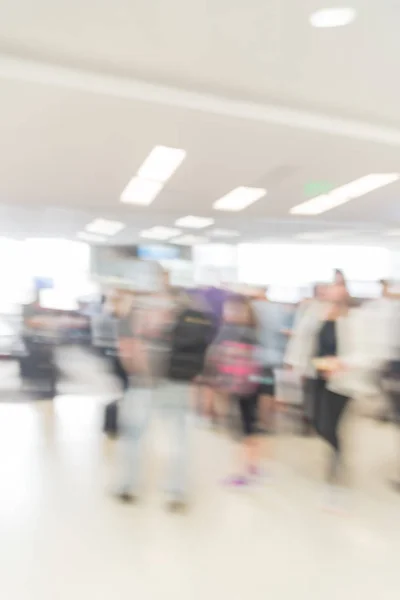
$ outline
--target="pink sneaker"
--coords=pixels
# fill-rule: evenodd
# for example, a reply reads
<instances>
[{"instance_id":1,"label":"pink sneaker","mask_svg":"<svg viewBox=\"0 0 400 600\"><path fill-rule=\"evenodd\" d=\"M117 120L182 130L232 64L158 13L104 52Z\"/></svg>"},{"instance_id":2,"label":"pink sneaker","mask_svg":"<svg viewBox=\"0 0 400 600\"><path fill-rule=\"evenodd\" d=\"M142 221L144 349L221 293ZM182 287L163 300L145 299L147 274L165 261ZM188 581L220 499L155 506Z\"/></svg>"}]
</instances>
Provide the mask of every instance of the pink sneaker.
<instances>
[{"instance_id":1,"label":"pink sneaker","mask_svg":"<svg viewBox=\"0 0 400 600\"><path fill-rule=\"evenodd\" d=\"M249 481L248 477L239 475L239 476L235 475L237 476L231 476L227 478L223 481L223 485L231 487L242 487L246 486L250 484L250 479Z\"/></svg>"}]
</instances>

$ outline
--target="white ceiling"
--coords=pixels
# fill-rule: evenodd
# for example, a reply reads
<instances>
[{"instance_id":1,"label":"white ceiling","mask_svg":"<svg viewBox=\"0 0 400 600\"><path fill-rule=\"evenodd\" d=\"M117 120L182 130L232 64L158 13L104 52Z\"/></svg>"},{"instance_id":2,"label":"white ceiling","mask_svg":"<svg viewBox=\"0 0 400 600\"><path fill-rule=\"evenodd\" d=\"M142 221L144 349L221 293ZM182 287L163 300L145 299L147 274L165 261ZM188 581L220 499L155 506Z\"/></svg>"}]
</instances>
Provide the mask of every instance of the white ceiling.
<instances>
[{"instance_id":1,"label":"white ceiling","mask_svg":"<svg viewBox=\"0 0 400 600\"><path fill-rule=\"evenodd\" d=\"M363 0L350 0L360 15L353 25L338 30L315 30L308 25L308 15L322 4L317 0L266 0L195 2L184 0L116 0L112 3L101 0L58 2L47 0L2 0L0 7L0 154L0 235L59 235L71 237L95 216L123 220L128 228L115 239L121 242L135 241L139 230L155 225L172 225L176 218L190 213L215 217L218 227L239 228L245 239L291 239L294 234L328 229L349 232L340 239L366 243L386 243L385 230L400 227L399 182L312 219L289 217L289 208L305 200L304 185L311 181L326 181L337 186L368 173L399 171L400 125L400 85L397 76L400 59L400 39L397 33L400 7L389 0L367 6ZM150 208L127 207L119 202L120 193L152 148L158 144L185 148L188 157ZM268 195L246 211L233 215L212 211L212 202L238 185L268 187Z\"/></svg>"}]
</instances>

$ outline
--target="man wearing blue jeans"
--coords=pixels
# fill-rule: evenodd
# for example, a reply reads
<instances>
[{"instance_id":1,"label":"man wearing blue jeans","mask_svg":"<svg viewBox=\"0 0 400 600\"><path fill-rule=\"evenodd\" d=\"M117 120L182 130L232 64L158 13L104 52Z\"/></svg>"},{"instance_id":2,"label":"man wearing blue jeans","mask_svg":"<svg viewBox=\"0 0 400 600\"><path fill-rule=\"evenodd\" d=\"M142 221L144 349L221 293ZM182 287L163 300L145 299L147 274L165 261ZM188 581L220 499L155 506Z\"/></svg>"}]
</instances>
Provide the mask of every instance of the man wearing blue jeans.
<instances>
[{"instance_id":1,"label":"man wearing blue jeans","mask_svg":"<svg viewBox=\"0 0 400 600\"><path fill-rule=\"evenodd\" d=\"M122 455L121 468L120 499L126 502L133 501L138 497L141 480L141 468L143 460L143 449L146 431L148 431L153 413L159 413L169 430L171 443L170 450L170 461L165 488L168 495L170 508L176 510L184 507L187 501L188 477L190 413L189 398L189 386L184 383L168 383L156 389L130 386L127 390L121 405L121 451Z\"/></svg>"},{"instance_id":2,"label":"man wearing blue jeans","mask_svg":"<svg viewBox=\"0 0 400 600\"><path fill-rule=\"evenodd\" d=\"M139 490L141 471L143 444L146 432L149 428L152 412L160 412L165 423L171 430L171 446L170 467L166 485L169 496L169 507L175 510L184 508L187 501L188 477L190 405L190 391L191 381L198 374L202 367L206 344L201 344L194 334L203 323L196 313L190 310L182 310L176 318L170 332L170 349L167 370L168 382L161 386L156 386L153 365L157 362L154 351L155 337L150 334L151 328L150 324L154 321L149 304L140 307L136 304L119 323L119 355L129 377L129 385L121 403L120 418L121 444L121 472L118 490L118 498L126 503L136 500ZM195 349L190 349L190 342L195 343ZM184 340L184 350L178 344ZM203 356L198 359L199 348ZM207 327L210 322L206 319Z\"/></svg>"}]
</instances>

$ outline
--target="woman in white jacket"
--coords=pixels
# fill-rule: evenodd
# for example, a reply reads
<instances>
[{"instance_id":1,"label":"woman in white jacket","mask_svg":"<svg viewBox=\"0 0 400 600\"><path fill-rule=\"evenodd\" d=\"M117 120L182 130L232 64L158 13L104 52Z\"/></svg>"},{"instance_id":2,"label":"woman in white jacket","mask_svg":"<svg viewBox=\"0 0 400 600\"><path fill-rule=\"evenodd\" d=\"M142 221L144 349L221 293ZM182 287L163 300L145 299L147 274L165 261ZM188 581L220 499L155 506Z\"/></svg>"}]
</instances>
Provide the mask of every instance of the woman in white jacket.
<instances>
[{"instance_id":1,"label":"woman in white jacket","mask_svg":"<svg viewBox=\"0 0 400 600\"><path fill-rule=\"evenodd\" d=\"M314 295L312 299L304 301L299 307L296 314L293 327L286 350L284 362L288 366L294 369L301 375L303 400L303 432L305 435L310 433L311 426L315 428L316 390L316 372L311 360L315 341L315 337L319 328L321 319L326 309L325 302L326 285L316 284L314 287Z\"/></svg>"},{"instance_id":2,"label":"woman in white jacket","mask_svg":"<svg viewBox=\"0 0 400 600\"><path fill-rule=\"evenodd\" d=\"M295 331L287 351L285 362L298 371L301 376L309 378L314 384L313 397L314 395L313 421L317 432L331 447L333 451L327 475L328 480L331 484L337 482L341 460L341 445L338 433L341 420L350 399L357 391L361 383L360 370L363 360L361 349L362 341L360 334L361 330L357 310L349 307L349 297L346 287L341 283L335 283L327 288L325 302L314 303L303 315Z\"/></svg>"}]
</instances>

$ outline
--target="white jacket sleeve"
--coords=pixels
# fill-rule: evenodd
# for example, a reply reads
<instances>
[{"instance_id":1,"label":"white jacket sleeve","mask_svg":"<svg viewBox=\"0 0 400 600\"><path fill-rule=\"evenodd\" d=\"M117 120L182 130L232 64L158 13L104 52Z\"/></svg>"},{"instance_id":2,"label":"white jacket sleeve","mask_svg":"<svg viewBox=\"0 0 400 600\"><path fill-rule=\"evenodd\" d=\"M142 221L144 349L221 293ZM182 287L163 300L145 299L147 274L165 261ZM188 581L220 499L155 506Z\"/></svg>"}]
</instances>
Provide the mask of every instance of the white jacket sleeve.
<instances>
[{"instance_id":1,"label":"white jacket sleeve","mask_svg":"<svg viewBox=\"0 0 400 600\"><path fill-rule=\"evenodd\" d=\"M309 306L300 308L301 312L296 318L291 338L289 340L285 356L285 363L291 366L302 374L308 374L312 370L311 361L314 351L316 334L320 320L320 307L312 302Z\"/></svg>"}]
</instances>

